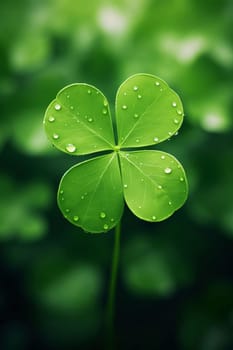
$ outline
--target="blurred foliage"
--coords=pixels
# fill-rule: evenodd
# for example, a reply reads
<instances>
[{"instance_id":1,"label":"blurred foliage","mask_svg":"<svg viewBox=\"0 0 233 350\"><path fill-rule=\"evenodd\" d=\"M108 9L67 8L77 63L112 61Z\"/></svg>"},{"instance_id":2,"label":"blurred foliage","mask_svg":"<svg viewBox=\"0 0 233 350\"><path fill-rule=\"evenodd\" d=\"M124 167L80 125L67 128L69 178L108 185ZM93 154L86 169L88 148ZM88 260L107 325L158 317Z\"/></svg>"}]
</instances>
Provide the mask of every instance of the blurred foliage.
<instances>
[{"instance_id":1,"label":"blurred foliage","mask_svg":"<svg viewBox=\"0 0 233 350\"><path fill-rule=\"evenodd\" d=\"M86 82L97 86L110 98L111 108L114 109L114 98L118 85L132 74L143 72L154 74L164 79L178 92L184 102L185 120L180 136L160 145L161 149L173 154L185 165L190 185L190 195L185 207L164 223L156 224L143 223L125 210L122 227L122 255L117 310L117 332L120 349L126 349L229 350L233 348L232 329L233 228L232 181L233 140L232 136L233 122L233 4L231 0L196 0L121 0L117 1L93 0L86 2L70 0L9 0L1 3L0 42L0 95L1 111L0 141L1 163L0 186L0 257L1 261L0 310L3 323L0 339L0 348L4 350L37 349L80 349L103 348L101 327L103 323L113 239L113 232L96 237L87 235L80 230L71 228L60 215L56 203L56 190L61 174L77 161L52 149L41 126L46 106L63 86L76 82Z\"/></svg>"}]
</instances>

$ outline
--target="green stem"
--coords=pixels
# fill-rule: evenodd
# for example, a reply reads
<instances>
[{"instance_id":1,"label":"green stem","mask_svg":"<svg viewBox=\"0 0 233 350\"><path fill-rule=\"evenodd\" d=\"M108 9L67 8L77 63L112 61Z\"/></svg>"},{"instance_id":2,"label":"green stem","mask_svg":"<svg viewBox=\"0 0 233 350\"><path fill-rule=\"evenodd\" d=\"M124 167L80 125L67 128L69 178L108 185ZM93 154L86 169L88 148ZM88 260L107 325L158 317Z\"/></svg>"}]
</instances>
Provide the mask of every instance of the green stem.
<instances>
[{"instance_id":1,"label":"green stem","mask_svg":"<svg viewBox=\"0 0 233 350\"><path fill-rule=\"evenodd\" d=\"M115 233L114 248L112 260L112 267L110 283L109 288L109 297L107 307L107 333L108 345L108 349L114 349L115 347L115 334L114 330L115 312L115 303L116 287L117 275L119 263L120 242L121 226L121 222L119 222L116 227L115 229Z\"/></svg>"}]
</instances>

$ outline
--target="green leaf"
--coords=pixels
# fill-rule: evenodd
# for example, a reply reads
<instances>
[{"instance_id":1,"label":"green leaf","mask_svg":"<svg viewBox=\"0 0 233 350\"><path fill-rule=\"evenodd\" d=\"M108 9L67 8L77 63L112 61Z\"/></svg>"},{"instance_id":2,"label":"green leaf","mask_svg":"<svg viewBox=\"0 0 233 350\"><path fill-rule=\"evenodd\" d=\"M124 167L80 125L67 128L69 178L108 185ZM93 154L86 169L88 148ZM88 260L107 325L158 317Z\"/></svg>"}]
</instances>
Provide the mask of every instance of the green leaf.
<instances>
[{"instance_id":1,"label":"green leaf","mask_svg":"<svg viewBox=\"0 0 233 350\"><path fill-rule=\"evenodd\" d=\"M126 80L120 87L117 93L116 102L116 117L118 136L118 142L120 147L138 147L156 144L165 140L175 134L182 124L183 118L183 109L181 101L178 95L162 80L153 75L143 74L137 74Z\"/></svg>"},{"instance_id":2,"label":"green leaf","mask_svg":"<svg viewBox=\"0 0 233 350\"><path fill-rule=\"evenodd\" d=\"M91 85L83 84L72 84L61 90L57 95L56 99L51 102L46 112L44 120L45 130L51 142L59 149L69 154L78 155L93 153L103 150L109 150L113 148L115 144L109 105L104 95L97 89Z\"/></svg>"},{"instance_id":3,"label":"green leaf","mask_svg":"<svg viewBox=\"0 0 233 350\"><path fill-rule=\"evenodd\" d=\"M86 231L96 233L110 230L121 218L123 210L123 197L120 173L117 156L116 152L90 159L74 166L67 171L61 180L58 193L58 204L64 216L73 224L81 227Z\"/></svg>"},{"instance_id":4,"label":"green leaf","mask_svg":"<svg viewBox=\"0 0 233 350\"><path fill-rule=\"evenodd\" d=\"M144 151L137 151L128 153L120 152L120 159L124 188L124 196L128 206L133 213L140 218L149 221L161 221L172 215L174 212L182 206L186 199L188 190L187 186L187 182L184 170L180 163L172 155L160 151L146 150Z\"/></svg>"}]
</instances>

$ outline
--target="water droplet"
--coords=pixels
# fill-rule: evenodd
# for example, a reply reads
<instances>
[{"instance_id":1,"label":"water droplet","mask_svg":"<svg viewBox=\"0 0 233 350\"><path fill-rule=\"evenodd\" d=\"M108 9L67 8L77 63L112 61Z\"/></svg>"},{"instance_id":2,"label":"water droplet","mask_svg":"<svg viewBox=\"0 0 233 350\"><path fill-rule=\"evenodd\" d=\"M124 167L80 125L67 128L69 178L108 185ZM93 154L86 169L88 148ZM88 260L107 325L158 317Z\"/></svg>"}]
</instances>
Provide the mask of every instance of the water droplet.
<instances>
[{"instance_id":1,"label":"water droplet","mask_svg":"<svg viewBox=\"0 0 233 350\"><path fill-rule=\"evenodd\" d=\"M66 147L66 150L71 153L72 153L76 151L76 147L72 144L68 144Z\"/></svg>"},{"instance_id":2,"label":"water droplet","mask_svg":"<svg viewBox=\"0 0 233 350\"><path fill-rule=\"evenodd\" d=\"M106 217L106 213L105 212L101 212L100 214L100 218L105 218Z\"/></svg>"},{"instance_id":3,"label":"water droplet","mask_svg":"<svg viewBox=\"0 0 233 350\"><path fill-rule=\"evenodd\" d=\"M172 171L172 169L168 167L164 169L164 171L166 174L170 174Z\"/></svg>"},{"instance_id":4,"label":"water droplet","mask_svg":"<svg viewBox=\"0 0 233 350\"><path fill-rule=\"evenodd\" d=\"M141 178L141 182L144 182L144 178Z\"/></svg>"},{"instance_id":5,"label":"water droplet","mask_svg":"<svg viewBox=\"0 0 233 350\"><path fill-rule=\"evenodd\" d=\"M160 84L157 80L155 83L156 86L159 86Z\"/></svg>"},{"instance_id":6,"label":"water droplet","mask_svg":"<svg viewBox=\"0 0 233 350\"><path fill-rule=\"evenodd\" d=\"M134 119L135 117L136 119L140 116L139 115L135 113L134 115Z\"/></svg>"},{"instance_id":7,"label":"water droplet","mask_svg":"<svg viewBox=\"0 0 233 350\"><path fill-rule=\"evenodd\" d=\"M182 111L178 109L177 112L178 115L182 115Z\"/></svg>"},{"instance_id":8,"label":"water droplet","mask_svg":"<svg viewBox=\"0 0 233 350\"><path fill-rule=\"evenodd\" d=\"M177 103L176 102L172 102L172 106L175 107L177 106Z\"/></svg>"},{"instance_id":9,"label":"water droplet","mask_svg":"<svg viewBox=\"0 0 233 350\"><path fill-rule=\"evenodd\" d=\"M178 131L173 135L176 136L178 135Z\"/></svg>"},{"instance_id":10,"label":"water droplet","mask_svg":"<svg viewBox=\"0 0 233 350\"><path fill-rule=\"evenodd\" d=\"M61 200L64 201L64 197L62 197Z\"/></svg>"},{"instance_id":11,"label":"water droplet","mask_svg":"<svg viewBox=\"0 0 233 350\"><path fill-rule=\"evenodd\" d=\"M158 189L162 189L162 186L160 185L158 185Z\"/></svg>"},{"instance_id":12,"label":"water droplet","mask_svg":"<svg viewBox=\"0 0 233 350\"><path fill-rule=\"evenodd\" d=\"M89 94L91 94L91 90L89 88L87 92Z\"/></svg>"},{"instance_id":13,"label":"water droplet","mask_svg":"<svg viewBox=\"0 0 233 350\"><path fill-rule=\"evenodd\" d=\"M73 219L76 223L79 219L79 218L76 214L73 218Z\"/></svg>"},{"instance_id":14,"label":"water droplet","mask_svg":"<svg viewBox=\"0 0 233 350\"><path fill-rule=\"evenodd\" d=\"M111 218L110 221L113 222L114 222L114 218Z\"/></svg>"},{"instance_id":15,"label":"water droplet","mask_svg":"<svg viewBox=\"0 0 233 350\"><path fill-rule=\"evenodd\" d=\"M164 161L165 157L164 154L163 156L162 154L161 159L163 159Z\"/></svg>"},{"instance_id":16,"label":"water droplet","mask_svg":"<svg viewBox=\"0 0 233 350\"><path fill-rule=\"evenodd\" d=\"M59 104L55 104L54 109L55 107L56 112L57 111L61 110L61 105Z\"/></svg>"},{"instance_id":17,"label":"water droplet","mask_svg":"<svg viewBox=\"0 0 233 350\"><path fill-rule=\"evenodd\" d=\"M138 89L138 86L134 86L133 89L135 91L139 90Z\"/></svg>"},{"instance_id":18,"label":"water droplet","mask_svg":"<svg viewBox=\"0 0 233 350\"><path fill-rule=\"evenodd\" d=\"M55 120L56 119L52 116L51 116L48 118L49 122L54 122Z\"/></svg>"},{"instance_id":19,"label":"water droplet","mask_svg":"<svg viewBox=\"0 0 233 350\"><path fill-rule=\"evenodd\" d=\"M184 178L182 177L180 177L180 181L183 182L184 180Z\"/></svg>"},{"instance_id":20,"label":"water droplet","mask_svg":"<svg viewBox=\"0 0 233 350\"><path fill-rule=\"evenodd\" d=\"M96 94L99 95L99 91L96 91Z\"/></svg>"},{"instance_id":21,"label":"water droplet","mask_svg":"<svg viewBox=\"0 0 233 350\"><path fill-rule=\"evenodd\" d=\"M138 143L141 141L138 139L135 140L137 144Z\"/></svg>"},{"instance_id":22,"label":"water droplet","mask_svg":"<svg viewBox=\"0 0 233 350\"><path fill-rule=\"evenodd\" d=\"M105 101L103 103L105 107L109 105L108 104L107 100L103 100Z\"/></svg>"},{"instance_id":23,"label":"water droplet","mask_svg":"<svg viewBox=\"0 0 233 350\"><path fill-rule=\"evenodd\" d=\"M161 87L160 89L161 93L163 90Z\"/></svg>"},{"instance_id":24,"label":"water droplet","mask_svg":"<svg viewBox=\"0 0 233 350\"><path fill-rule=\"evenodd\" d=\"M107 114L107 110L105 109L104 108L102 112L105 116Z\"/></svg>"},{"instance_id":25,"label":"water droplet","mask_svg":"<svg viewBox=\"0 0 233 350\"><path fill-rule=\"evenodd\" d=\"M172 132L168 132L168 135L171 136L172 136Z\"/></svg>"},{"instance_id":26,"label":"water droplet","mask_svg":"<svg viewBox=\"0 0 233 350\"><path fill-rule=\"evenodd\" d=\"M85 200L83 199L85 198L83 194L81 197L81 200Z\"/></svg>"},{"instance_id":27,"label":"water droplet","mask_svg":"<svg viewBox=\"0 0 233 350\"><path fill-rule=\"evenodd\" d=\"M124 92L123 95L126 96L127 94L128 93Z\"/></svg>"},{"instance_id":28,"label":"water droplet","mask_svg":"<svg viewBox=\"0 0 233 350\"><path fill-rule=\"evenodd\" d=\"M172 205L172 202L170 201L167 203L170 205Z\"/></svg>"},{"instance_id":29,"label":"water droplet","mask_svg":"<svg viewBox=\"0 0 233 350\"><path fill-rule=\"evenodd\" d=\"M70 209L66 208L68 209L65 209L65 212L68 213L70 212Z\"/></svg>"},{"instance_id":30,"label":"water droplet","mask_svg":"<svg viewBox=\"0 0 233 350\"><path fill-rule=\"evenodd\" d=\"M59 137L59 135L55 133L53 135L53 139L58 139Z\"/></svg>"},{"instance_id":31,"label":"water droplet","mask_svg":"<svg viewBox=\"0 0 233 350\"><path fill-rule=\"evenodd\" d=\"M154 137L154 141L157 142L159 141L159 138L158 137Z\"/></svg>"},{"instance_id":32,"label":"water droplet","mask_svg":"<svg viewBox=\"0 0 233 350\"><path fill-rule=\"evenodd\" d=\"M88 122L93 122L93 118L89 117L91 118L88 118Z\"/></svg>"},{"instance_id":33,"label":"water droplet","mask_svg":"<svg viewBox=\"0 0 233 350\"><path fill-rule=\"evenodd\" d=\"M103 228L106 230L110 227L106 224L104 224Z\"/></svg>"},{"instance_id":34,"label":"water droplet","mask_svg":"<svg viewBox=\"0 0 233 350\"><path fill-rule=\"evenodd\" d=\"M128 185L126 184L124 184L124 188L128 188Z\"/></svg>"},{"instance_id":35,"label":"water droplet","mask_svg":"<svg viewBox=\"0 0 233 350\"><path fill-rule=\"evenodd\" d=\"M143 206L138 206L139 209L143 208L141 207Z\"/></svg>"},{"instance_id":36,"label":"water droplet","mask_svg":"<svg viewBox=\"0 0 233 350\"><path fill-rule=\"evenodd\" d=\"M62 190L60 190L60 194L63 194L65 192Z\"/></svg>"},{"instance_id":37,"label":"water droplet","mask_svg":"<svg viewBox=\"0 0 233 350\"><path fill-rule=\"evenodd\" d=\"M179 120L175 118L174 121L175 124L178 124L179 122Z\"/></svg>"},{"instance_id":38,"label":"water droplet","mask_svg":"<svg viewBox=\"0 0 233 350\"><path fill-rule=\"evenodd\" d=\"M123 105L122 108L124 110L126 110L128 107L125 105Z\"/></svg>"},{"instance_id":39,"label":"water droplet","mask_svg":"<svg viewBox=\"0 0 233 350\"><path fill-rule=\"evenodd\" d=\"M68 100L70 97L70 95L68 93L66 97L67 97Z\"/></svg>"},{"instance_id":40,"label":"water droplet","mask_svg":"<svg viewBox=\"0 0 233 350\"><path fill-rule=\"evenodd\" d=\"M130 154L128 153L126 153L126 157L128 158Z\"/></svg>"},{"instance_id":41,"label":"water droplet","mask_svg":"<svg viewBox=\"0 0 233 350\"><path fill-rule=\"evenodd\" d=\"M152 218L154 220L156 220L156 216L153 215Z\"/></svg>"},{"instance_id":42,"label":"water droplet","mask_svg":"<svg viewBox=\"0 0 233 350\"><path fill-rule=\"evenodd\" d=\"M140 99L142 98L142 95L138 94L137 98Z\"/></svg>"}]
</instances>

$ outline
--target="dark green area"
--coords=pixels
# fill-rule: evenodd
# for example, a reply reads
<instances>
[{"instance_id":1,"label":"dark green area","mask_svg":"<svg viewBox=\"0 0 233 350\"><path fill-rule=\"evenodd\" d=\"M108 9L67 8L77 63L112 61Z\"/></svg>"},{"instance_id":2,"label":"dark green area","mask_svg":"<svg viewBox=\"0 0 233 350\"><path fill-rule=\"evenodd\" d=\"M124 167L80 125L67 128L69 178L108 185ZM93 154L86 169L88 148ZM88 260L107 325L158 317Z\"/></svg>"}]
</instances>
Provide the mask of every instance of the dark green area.
<instances>
[{"instance_id":1,"label":"dark green area","mask_svg":"<svg viewBox=\"0 0 233 350\"><path fill-rule=\"evenodd\" d=\"M1 160L0 191L0 313L2 318L0 345L1 350L103 349L103 334L104 306L106 302L114 232L98 235L89 235L69 224L60 214L56 201L56 191L62 174L77 162L77 158L62 153L54 149L46 138L42 125L45 109L57 92L67 84L82 82L97 86L108 98L113 111L116 91L120 83L133 74L142 72L157 75L166 81L180 96L184 105L185 119L178 136L155 147L170 153L179 159L186 170L190 186L190 194L185 206L166 221L154 224L142 222L125 209L122 225L121 263L117 296L117 312L116 329L119 349L228 350L233 349L233 200L233 139L232 135L233 115L233 10L232 1L157 0L114 1L92 0L87 2L68 0L53 0L45 1L27 0L19 1L9 0L1 3L0 42L0 95L1 105L0 144Z\"/></svg>"}]
</instances>

